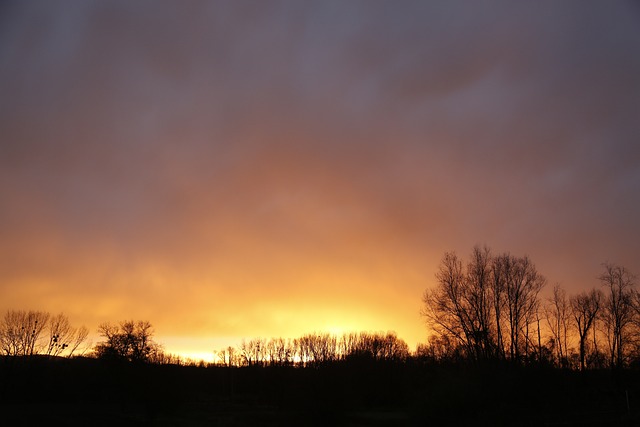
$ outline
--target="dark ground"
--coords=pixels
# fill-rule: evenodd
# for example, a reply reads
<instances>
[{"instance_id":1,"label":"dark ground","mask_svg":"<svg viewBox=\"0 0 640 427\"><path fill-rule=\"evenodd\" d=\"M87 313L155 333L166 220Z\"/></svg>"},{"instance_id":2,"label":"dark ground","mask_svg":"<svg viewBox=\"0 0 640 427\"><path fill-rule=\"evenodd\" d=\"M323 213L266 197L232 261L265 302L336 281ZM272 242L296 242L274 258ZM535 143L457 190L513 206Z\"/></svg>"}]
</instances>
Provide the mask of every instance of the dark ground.
<instances>
[{"instance_id":1,"label":"dark ground","mask_svg":"<svg viewBox=\"0 0 640 427\"><path fill-rule=\"evenodd\" d=\"M271 367L236 368L139 365L106 363L93 359L0 358L0 426L29 426L38 424L112 426L134 425L165 426L436 426L459 425L490 426L623 426L640 425L640 371L631 370L614 373L607 370L581 373L548 368L480 367L432 365L413 361L401 364L364 361L342 362L317 368Z\"/></svg>"}]
</instances>

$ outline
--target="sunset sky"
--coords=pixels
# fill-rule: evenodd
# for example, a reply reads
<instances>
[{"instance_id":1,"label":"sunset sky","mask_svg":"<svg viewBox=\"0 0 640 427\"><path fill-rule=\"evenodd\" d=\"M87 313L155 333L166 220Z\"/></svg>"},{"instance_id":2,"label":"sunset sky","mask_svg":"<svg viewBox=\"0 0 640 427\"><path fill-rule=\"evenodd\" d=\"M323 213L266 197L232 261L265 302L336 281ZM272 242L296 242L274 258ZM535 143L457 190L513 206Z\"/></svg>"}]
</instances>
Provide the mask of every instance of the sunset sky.
<instances>
[{"instance_id":1,"label":"sunset sky","mask_svg":"<svg viewBox=\"0 0 640 427\"><path fill-rule=\"evenodd\" d=\"M602 263L610 260L640 275L640 4L636 1L147 1L15 1L0 2L0 316L8 309L63 311L77 327L84 324L94 332L101 321L149 319L166 351L199 357L249 337L295 337L311 331L395 331L413 347L429 334L419 314L423 290L434 284L434 273L445 250L467 256L475 244L486 244L495 251L530 256L551 287L556 281L572 292L597 286Z\"/></svg>"}]
</instances>

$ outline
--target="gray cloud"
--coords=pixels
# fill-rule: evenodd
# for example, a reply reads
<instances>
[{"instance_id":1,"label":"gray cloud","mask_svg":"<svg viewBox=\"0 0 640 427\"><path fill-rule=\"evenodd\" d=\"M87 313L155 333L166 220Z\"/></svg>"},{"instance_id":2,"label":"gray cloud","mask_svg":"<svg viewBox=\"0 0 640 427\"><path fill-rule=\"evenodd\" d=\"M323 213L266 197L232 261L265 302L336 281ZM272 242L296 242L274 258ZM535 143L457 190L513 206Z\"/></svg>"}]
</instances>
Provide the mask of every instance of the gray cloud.
<instances>
[{"instance_id":1,"label":"gray cloud","mask_svg":"<svg viewBox=\"0 0 640 427\"><path fill-rule=\"evenodd\" d=\"M474 243L486 243L497 249L530 254L547 276L570 287L593 286L601 261L617 261L638 272L639 157L640 65L640 12L633 2L380 2L7 2L0 23L0 233L0 253L7 261L0 271L1 286L14 287L31 276L48 277L57 289L95 277L95 291L126 289L130 280L153 282L150 264L161 265L167 280L187 276L215 283L219 291L234 273L251 289L282 279L282 288L260 294L292 292L294 282L312 281L312 265L336 265L336 275L370 277L371 268L387 268L379 277L396 279L408 298L418 299L444 249L467 252ZM14 293L5 302L9 307L28 298ZM406 280L397 269L425 271ZM172 299L159 292L158 308Z\"/></svg>"}]
</instances>

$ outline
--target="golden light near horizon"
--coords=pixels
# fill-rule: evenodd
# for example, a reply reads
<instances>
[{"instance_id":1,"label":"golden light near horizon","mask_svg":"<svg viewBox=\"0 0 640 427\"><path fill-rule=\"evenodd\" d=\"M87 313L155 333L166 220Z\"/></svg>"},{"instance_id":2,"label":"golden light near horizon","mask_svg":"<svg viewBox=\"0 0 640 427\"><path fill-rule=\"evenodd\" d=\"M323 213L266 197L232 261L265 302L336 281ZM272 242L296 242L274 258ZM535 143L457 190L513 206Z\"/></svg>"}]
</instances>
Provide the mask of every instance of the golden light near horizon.
<instances>
[{"instance_id":1,"label":"golden light near horizon","mask_svg":"<svg viewBox=\"0 0 640 427\"><path fill-rule=\"evenodd\" d=\"M17 2L0 12L0 245L0 311L19 309L66 313L74 324L90 327L95 342L99 323L136 319L150 321L166 351L209 360L215 350L255 337L293 338L310 332L394 331L413 348L429 336L420 313L422 292L434 284L434 273L443 254L454 249L464 256L475 244L529 256L549 281L576 290L596 285L601 262L613 260L637 272L640 165L638 136L640 31L635 8L629 3L472 4L411 1L392 4L300 2L178 4L160 1L151 8L144 3L82 4Z\"/></svg>"}]
</instances>

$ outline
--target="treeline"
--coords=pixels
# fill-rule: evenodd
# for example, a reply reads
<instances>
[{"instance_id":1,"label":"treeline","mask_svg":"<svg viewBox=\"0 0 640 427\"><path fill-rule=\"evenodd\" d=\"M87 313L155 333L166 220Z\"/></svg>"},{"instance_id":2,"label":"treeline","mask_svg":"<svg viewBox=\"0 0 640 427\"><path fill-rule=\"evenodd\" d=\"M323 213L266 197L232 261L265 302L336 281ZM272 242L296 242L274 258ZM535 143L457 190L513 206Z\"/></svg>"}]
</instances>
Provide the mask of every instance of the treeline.
<instances>
[{"instance_id":1,"label":"treeline","mask_svg":"<svg viewBox=\"0 0 640 427\"><path fill-rule=\"evenodd\" d=\"M67 317L61 313L54 316L42 311L24 311L8 310L0 321L0 348L5 356L34 356L38 355L71 357L77 355L96 358L107 361L120 361L166 365L194 365L205 366L204 362L187 359L164 351L163 346L154 340L154 330L150 322L129 320L116 323L105 322L98 326L98 333L104 339L95 345L87 341L89 330L85 327L72 327ZM294 339L286 338L258 338L244 340L236 347L230 346L213 354L218 358L214 365L232 367L255 366L319 366L343 360L397 361L404 361L411 356L408 345L393 332L354 332L337 335L326 333L310 333Z\"/></svg>"},{"instance_id":2,"label":"treeline","mask_svg":"<svg viewBox=\"0 0 640 427\"><path fill-rule=\"evenodd\" d=\"M459 361L494 361L521 364L542 364L574 369L605 368L621 368L640 363L640 294L635 288L635 277L624 267L609 263L603 264L603 272L599 277L600 287L569 296L559 285L555 285L550 298L542 299L540 294L547 281L528 257L518 257L507 253L494 255L488 247L475 247L466 262L454 253L445 253L436 272L437 285L424 293L422 314L433 333L427 344L418 346L416 355L440 360Z\"/></svg>"},{"instance_id":3,"label":"treeline","mask_svg":"<svg viewBox=\"0 0 640 427\"><path fill-rule=\"evenodd\" d=\"M377 362L386 361L401 362L411 356L408 345L393 332L383 333L360 332L358 333L345 333L340 336L327 333L316 333L306 334L296 339L273 338L269 339L259 338L248 340L242 340L239 346L235 347L230 346L216 353L219 365L230 366L319 366L334 362L346 360L368 360Z\"/></svg>"}]
</instances>

